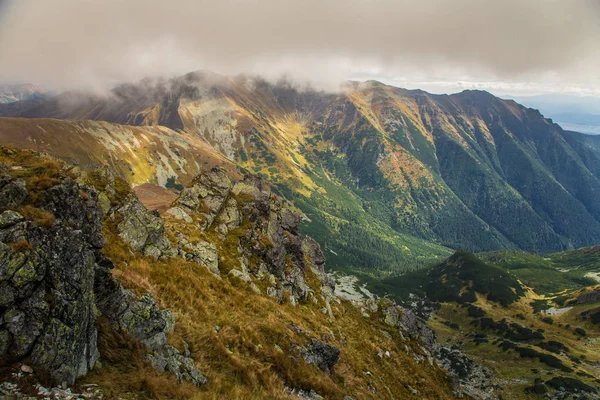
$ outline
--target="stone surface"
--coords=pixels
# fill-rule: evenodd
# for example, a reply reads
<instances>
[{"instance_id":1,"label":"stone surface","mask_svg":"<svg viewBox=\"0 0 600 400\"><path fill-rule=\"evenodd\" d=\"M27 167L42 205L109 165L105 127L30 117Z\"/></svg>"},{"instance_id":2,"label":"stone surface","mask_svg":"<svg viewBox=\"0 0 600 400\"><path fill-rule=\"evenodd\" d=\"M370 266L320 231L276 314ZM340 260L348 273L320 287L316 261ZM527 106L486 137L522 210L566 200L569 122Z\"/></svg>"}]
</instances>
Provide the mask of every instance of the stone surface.
<instances>
[{"instance_id":1,"label":"stone surface","mask_svg":"<svg viewBox=\"0 0 600 400\"><path fill-rule=\"evenodd\" d=\"M252 279L265 280L268 285L265 293L281 302L286 296L293 305L312 299L317 302L314 291L306 282L307 273L314 273L319 281L322 296L326 309L330 310L329 303L333 298L335 283L324 270L325 258L318 244L311 238L300 238L299 231L301 216L290 208L284 200L274 195L268 190L268 186L262 178L247 174L242 181L233 184L222 169L215 168L203 172L194 179L191 187L183 190L178 199L174 203L174 207L183 210L199 222L197 226L201 231L215 231L222 241L230 234L235 234L238 243L237 256L240 266L233 268L229 274L245 282L257 293L261 292ZM177 234L179 253L185 258L207 266L212 271L218 274L217 249L201 242L196 242L180 233ZM248 260L253 260L253 266L248 268Z\"/></svg>"},{"instance_id":2,"label":"stone surface","mask_svg":"<svg viewBox=\"0 0 600 400\"><path fill-rule=\"evenodd\" d=\"M308 363L316 366L327 374L331 374L332 370L339 359L340 354L340 350L336 347L323 342L314 338L311 338L307 347L303 353L304 360Z\"/></svg>"},{"instance_id":3,"label":"stone surface","mask_svg":"<svg viewBox=\"0 0 600 400\"><path fill-rule=\"evenodd\" d=\"M15 179L8 173L8 170L4 164L0 164L0 209L5 209L9 207L16 207L23 203L27 196L27 191L26 184L23 180Z\"/></svg>"},{"instance_id":4,"label":"stone surface","mask_svg":"<svg viewBox=\"0 0 600 400\"><path fill-rule=\"evenodd\" d=\"M192 223L193 221L189 214L187 214L185 210L181 207L172 207L166 211L166 213L171 215L175 218L182 220L189 223Z\"/></svg>"},{"instance_id":5,"label":"stone surface","mask_svg":"<svg viewBox=\"0 0 600 400\"><path fill-rule=\"evenodd\" d=\"M18 214L8 211L3 212L0 233L0 310L3 310L0 319L0 351L18 358L29 356L33 363L45 366L58 381L74 382L76 378L85 374L94 366L99 356L96 343L97 333L95 326L94 283L95 252L105 244L101 234L101 211L97 208L95 191L79 185L67 178L60 184L46 190L43 207L54 215L56 222L49 228L40 227L33 222L26 221ZM15 250L8 245L23 240L26 244ZM87 193L87 200L82 199L81 192Z\"/></svg>"},{"instance_id":6,"label":"stone surface","mask_svg":"<svg viewBox=\"0 0 600 400\"><path fill-rule=\"evenodd\" d=\"M123 205L116 210L116 214L120 221L117 227L121 238L135 250L140 252L145 255L157 258L162 256L167 257L171 257L176 254L165 235L164 224L158 213L148 211L135 195L131 194L127 199Z\"/></svg>"},{"instance_id":7,"label":"stone surface","mask_svg":"<svg viewBox=\"0 0 600 400\"><path fill-rule=\"evenodd\" d=\"M103 313L114 326L125 331L148 348L149 354L166 358L169 371L184 379L200 384L206 381L191 359L166 345L167 334L172 331L175 321L174 314L159 307L150 295L139 298L123 288L111 275L112 262L103 255L101 250L105 243L102 234L102 218L105 212L99 203L97 191L65 177L61 182L45 191L42 203L37 206L55 216L52 226L41 226L17 213L0 207L0 355L9 355L17 359L27 358L34 364L49 372L59 382L74 383L75 379L86 374L98 361L96 318ZM172 248L164 235L164 228L159 217L147 211L136 198L128 197L117 209L123 239L137 250L149 255L165 256L170 254ZM4 199L17 199L19 188L11 185L13 181L0 174L0 189L4 194Z\"/></svg>"},{"instance_id":8,"label":"stone surface","mask_svg":"<svg viewBox=\"0 0 600 400\"><path fill-rule=\"evenodd\" d=\"M221 275L218 266L218 258L217 249L215 244L200 240L193 243L187 240L183 234L177 232L176 236L178 241L178 246L179 252L185 259L204 266L216 275Z\"/></svg>"}]
</instances>

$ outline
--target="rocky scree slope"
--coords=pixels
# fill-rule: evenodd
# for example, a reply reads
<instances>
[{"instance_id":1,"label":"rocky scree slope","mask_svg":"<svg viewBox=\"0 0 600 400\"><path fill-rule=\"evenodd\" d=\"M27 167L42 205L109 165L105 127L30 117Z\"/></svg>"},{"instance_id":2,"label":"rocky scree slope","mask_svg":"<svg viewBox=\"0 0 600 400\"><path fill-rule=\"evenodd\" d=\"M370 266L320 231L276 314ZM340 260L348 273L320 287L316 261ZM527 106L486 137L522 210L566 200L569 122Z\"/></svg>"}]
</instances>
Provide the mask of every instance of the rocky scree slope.
<instances>
[{"instance_id":1,"label":"rocky scree slope","mask_svg":"<svg viewBox=\"0 0 600 400\"><path fill-rule=\"evenodd\" d=\"M1 287L0 350L6 363L25 361L37 371L45 370L57 381L71 383L85 374L84 382L97 383L111 396L142 392L161 397L193 397L202 393L241 399L252 393L259 398L296 398L300 396L376 398L385 392L401 393L406 398L450 398L452 389L449 379L435 360L434 335L416 316L384 299L371 303L369 315L333 296L333 282L324 271L324 255L314 240L298 237L300 217L268 189L262 179L250 175L235 184L221 168L201 173L163 216L143 208L126 183L105 168L82 174L65 164L37 153L0 148L1 173L0 182L0 283ZM174 386L162 380L158 387L149 382L159 377L141 365L172 374L183 384ZM140 362L132 368L131 348L140 347ZM157 301L175 312L158 306Z\"/></svg>"}]
</instances>

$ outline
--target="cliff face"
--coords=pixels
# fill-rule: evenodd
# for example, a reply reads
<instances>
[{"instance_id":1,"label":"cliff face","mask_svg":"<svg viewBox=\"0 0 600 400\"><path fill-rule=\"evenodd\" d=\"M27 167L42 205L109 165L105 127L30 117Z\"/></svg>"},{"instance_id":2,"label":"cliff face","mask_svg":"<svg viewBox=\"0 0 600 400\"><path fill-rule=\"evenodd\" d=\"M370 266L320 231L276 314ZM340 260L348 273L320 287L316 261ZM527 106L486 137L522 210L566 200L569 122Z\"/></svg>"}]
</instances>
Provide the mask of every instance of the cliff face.
<instances>
[{"instance_id":1,"label":"cliff face","mask_svg":"<svg viewBox=\"0 0 600 400\"><path fill-rule=\"evenodd\" d=\"M81 188L70 179L46 191L46 211L51 212L56 219L50 227L43 227L26 219L18 212L7 210L0 214L0 250L1 302L0 353L20 358L29 356L34 363L46 366L57 378L71 383L94 366L99 357L96 342L98 334L94 325L96 317L94 282L97 259L96 253L104 244L101 233L101 214L95 204L95 193L87 188ZM89 197L86 202L82 196Z\"/></svg>"},{"instance_id":2,"label":"cliff face","mask_svg":"<svg viewBox=\"0 0 600 400\"><path fill-rule=\"evenodd\" d=\"M147 346L149 358L163 369L170 369L182 378L201 385L205 380L191 360L166 344L167 335L173 328L175 320L172 313L158 307L150 295L140 298L121 286L111 275L112 262L101 253L105 243L102 233L103 211L98 202L98 193L94 188L77 183L62 166L49 159L24 160L22 166L17 159L17 152L2 148L3 156L18 162L10 167L0 163L0 189L2 199L0 210L0 355L15 359L28 358L34 364L44 369L60 382L72 383L94 367L100 356L97 345L98 335L96 320L101 315L106 316L112 324ZM45 177L44 163L56 168L56 178ZM41 190L34 189L44 178L48 179Z\"/></svg>"}]
</instances>

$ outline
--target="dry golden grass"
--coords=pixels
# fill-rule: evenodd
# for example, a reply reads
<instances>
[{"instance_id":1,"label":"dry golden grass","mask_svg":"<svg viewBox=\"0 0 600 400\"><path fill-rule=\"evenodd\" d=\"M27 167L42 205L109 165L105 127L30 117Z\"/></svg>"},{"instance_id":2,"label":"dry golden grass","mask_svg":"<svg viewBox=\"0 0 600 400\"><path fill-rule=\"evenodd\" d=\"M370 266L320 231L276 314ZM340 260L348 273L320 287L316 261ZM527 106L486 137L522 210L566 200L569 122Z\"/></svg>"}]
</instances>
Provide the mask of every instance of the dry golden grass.
<instances>
[{"instance_id":1,"label":"dry golden grass","mask_svg":"<svg viewBox=\"0 0 600 400\"><path fill-rule=\"evenodd\" d=\"M172 385L172 379L152 371L142 362L142 353L132 353L136 368L126 368L125 361L104 356L104 364L85 380L111 387L111 394L121 396L127 393L142 392L141 398L261 399L291 399L295 397L285 392L285 387L314 390L328 399L342 399L346 394L358 399L378 398L412 398L443 399L451 397L448 380L441 371L425 362L418 364L405 351L404 344L392 329L380 323L378 318L365 319L356 308L345 302L333 305L335 321L321 311L322 306L307 302L294 307L289 304L281 305L264 295L257 295L242 283L216 277L203 266L180 259L173 259L163 262L133 254L114 233L104 231L107 241L106 254L116 262L115 276L127 287L139 294L151 291L160 305L175 312L177 319L175 331L169 338L170 343L182 350L184 341L188 343L192 356L209 381L199 389L185 385L168 393L159 389ZM304 362L292 347L296 344L304 346L310 337L325 338L343 352L331 376ZM317 278L309 273L306 281L317 287ZM420 391L417 396L412 395L405 385L409 385ZM380 358L377 353L389 351L392 356ZM390 333L394 339L387 338L384 330ZM302 327L299 334L293 326ZM369 386L375 387L375 394L369 390ZM406 343L415 348L415 343Z\"/></svg>"},{"instance_id":2,"label":"dry golden grass","mask_svg":"<svg viewBox=\"0 0 600 400\"><path fill-rule=\"evenodd\" d=\"M53 214L39 208L28 205L26 206L18 207L18 212L24 216L27 219L36 223L41 226L48 228L52 226L55 220L55 218Z\"/></svg>"},{"instance_id":3,"label":"dry golden grass","mask_svg":"<svg viewBox=\"0 0 600 400\"><path fill-rule=\"evenodd\" d=\"M20 240L9 244L13 252L24 252L33 248L30 242L26 240Z\"/></svg>"}]
</instances>

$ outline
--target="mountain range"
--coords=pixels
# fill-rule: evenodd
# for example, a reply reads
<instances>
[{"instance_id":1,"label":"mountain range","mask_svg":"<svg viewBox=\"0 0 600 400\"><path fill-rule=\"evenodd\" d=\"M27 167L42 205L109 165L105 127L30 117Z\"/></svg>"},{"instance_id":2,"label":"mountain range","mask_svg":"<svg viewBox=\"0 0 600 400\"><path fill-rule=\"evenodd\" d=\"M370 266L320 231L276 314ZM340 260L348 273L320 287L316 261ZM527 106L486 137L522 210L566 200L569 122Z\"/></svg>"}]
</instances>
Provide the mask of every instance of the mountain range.
<instances>
[{"instance_id":1,"label":"mountain range","mask_svg":"<svg viewBox=\"0 0 600 400\"><path fill-rule=\"evenodd\" d=\"M563 130L535 110L481 91L466 91L452 95L434 95L418 90L405 90L374 82L347 82L339 93L328 93L295 86L289 82L270 83L257 77L228 77L206 72L196 72L172 79L147 79L134 84L122 85L103 95L71 91L41 101L31 100L0 106L0 132L3 142L45 151L85 166L110 164L132 184L153 183L163 186L187 184L203 166L219 164L232 171L248 171L267 178L278 192L294 202L306 217L302 228L325 247L330 267L368 271L373 274L388 274L414 268L450 254L450 249L461 248L472 251L519 249L535 252L551 252L600 243L600 138Z\"/></svg>"},{"instance_id":2,"label":"mountain range","mask_svg":"<svg viewBox=\"0 0 600 400\"><path fill-rule=\"evenodd\" d=\"M600 137L565 130L535 110L478 90L443 96L392 87L378 82L348 82L335 94L248 76L227 77L207 72L196 72L172 79L148 79L100 94L76 91L33 97L0 105L0 393L18 397L28 393L67 399L81 389L87 398L272 398L307 400L381 398L564 399L599 399L600 247ZM54 387L58 381L77 385Z\"/></svg>"}]
</instances>

